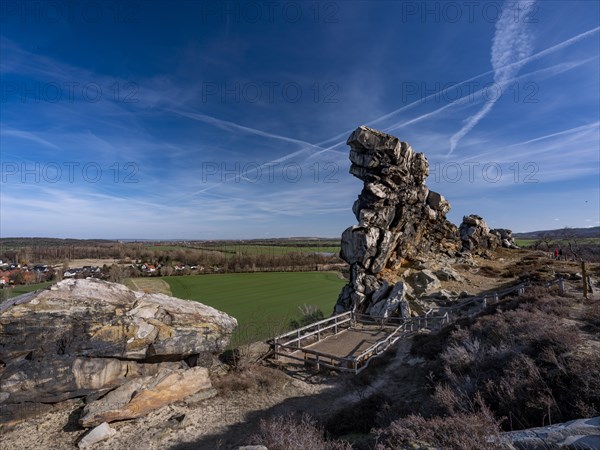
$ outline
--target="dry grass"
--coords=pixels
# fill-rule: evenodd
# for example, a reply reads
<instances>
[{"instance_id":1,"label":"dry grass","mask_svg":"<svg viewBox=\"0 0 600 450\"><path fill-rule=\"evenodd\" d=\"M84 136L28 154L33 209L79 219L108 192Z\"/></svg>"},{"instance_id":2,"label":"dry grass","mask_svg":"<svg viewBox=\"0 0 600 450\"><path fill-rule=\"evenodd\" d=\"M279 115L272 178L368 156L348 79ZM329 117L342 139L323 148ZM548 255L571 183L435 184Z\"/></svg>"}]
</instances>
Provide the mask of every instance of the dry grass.
<instances>
[{"instance_id":1,"label":"dry grass","mask_svg":"<svg viewBox=\"0 0 600 450\"><path fill-rule=\"evenodd\" d=\"M346 442L336 441L329 441L325 439L323 430L319 427L316 421L304 413L298 420L291 414L287 416L281 416L268 420L261 420L258 433L249 438L252 445L264 445L270 450L351 450L352 446Z\"/></svg>"},{"instance_id":2,"label":"dry grass","mask_svg":"<svg viewBox=\"0 0 600 450\"><path fill-rule=\"evenodd\" d=\"M483 406L480 411L468 414L462 413L447 417L437 417L427 418L417 415L413 415L394 421L387 427L378 431L378 441L377 450L383 450L405 448L436 448L470 450L494 450L504 448L498 444L499 440L489 438L499 436L499 427L490 410Z\"/></svg>"},{"instance_id":3,"label":"dry grass","mask_svg":"<svg viewBox=\"0 0 600 450\"><path fill-rule=\"evenodd\" d=\"M167 295L172 296L172 293L169 284L161 278L153 277L143 277L139 278L129 278L125 280L125 284L132 289L138 291L146 293L161 293Z\"/></svg>"},{"instance_id":4,"label":"dry grass","mask_svg":"<svg viewBox=\"0 0 600 450\"><path fill-rule=\"evenodd\" d=\"M241 370L231 370L223 376L217 377L213 380L213 385L221 395L239 394L244 392L248 393L266 391L272 391L285 385L287 381L285 374L278 370L255 363L246 365Z\"/></svg>"}]
</instances>

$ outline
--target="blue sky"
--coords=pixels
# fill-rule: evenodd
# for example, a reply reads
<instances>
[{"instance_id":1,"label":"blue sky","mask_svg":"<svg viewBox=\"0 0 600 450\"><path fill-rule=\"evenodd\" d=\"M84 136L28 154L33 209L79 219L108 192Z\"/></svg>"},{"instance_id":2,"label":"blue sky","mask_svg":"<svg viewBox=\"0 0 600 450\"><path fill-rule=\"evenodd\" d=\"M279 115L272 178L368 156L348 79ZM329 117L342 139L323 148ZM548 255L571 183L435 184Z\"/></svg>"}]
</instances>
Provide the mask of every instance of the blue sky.
<instances>
[{"instance_id":1,"label":"blue sky","mask_svg":"<svg viewBox=\"0 0 600 450\"><path fill-rule=\"evenodd\" d=\"M0 188L0 235L93 238L213 239L300 236L336 237L356 221L350 209L363 184L349 174L347 135L362 123L395 135L425 154L430 163L429 187L446 196L452 205L448 218L458 225L465 214L481 214L491 226L523 231L552 228L597 226L600 222L600 1L537 1L513 2L389 2L381 1L215 2L174 1L72 2L0 2L0 70L1 80L0 154L2 169Z\"/></svg>"}]
</instances>

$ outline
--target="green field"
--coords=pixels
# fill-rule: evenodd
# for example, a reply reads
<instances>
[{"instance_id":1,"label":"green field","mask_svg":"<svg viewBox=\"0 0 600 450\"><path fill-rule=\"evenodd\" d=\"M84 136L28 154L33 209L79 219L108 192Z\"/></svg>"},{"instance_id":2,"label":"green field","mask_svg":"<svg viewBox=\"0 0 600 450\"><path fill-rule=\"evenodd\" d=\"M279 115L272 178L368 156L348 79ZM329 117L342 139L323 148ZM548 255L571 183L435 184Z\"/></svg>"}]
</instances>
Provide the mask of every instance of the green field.
<instances>
[{"instance_id":1,"label":"green field","mask_svg":"<svg viewBox=\"0 0 600 450\"><path fill-rule=\"evenodd\" d=\"M600 238L580 238L575 240L578 246L591 245L600 245ZM539 239L522 239L516 238L515 241L518 246L523 247L531 246L540 241ZM554 239L550 241L550 247L556 246L563 247L568 247L570 241L563 239ZM545 245L542 241L541 248L545 248Z\"/></svg>"},{"instance_id":2,"label":"green field","mask_svg":"<svg viewBox=\"0 0 600 450\"><path fill-rule=\"evenodd\" d=\"M226 256L239 254L254 255L266 255L279 256L291 253L301 253L305 254L322 253L329 253L338 254L340 249L339 246L287 246L279 245L232 244L228 245L219 245L202 247L194 246L162 245L157 245L147 246L148 250L157 251L197 250L211 252L220 252L225 254Z\"/></svg>"},{"instance_id":3,"label":"green field","mask_svg":"<svg viewBox=\"0 0 600 450\"><path fill-rule=\"evenodd\" d=\"M218 250L230 253L237 253L253 255L283 255L291 253L301 253L305 254L320 253L339 253L339 246L306 247L304 246L286 246L250 245L226 245L221 247L217 247Z\"/></svg>"},{"instance_id":4,"label":"green field","mask_svg":"<svg viewBox=\"0 0 600 450\"><path fill-rule=\"evenodd\" d=\"M534 244L537 241L534 239L515 239L515 242L517 246L522 247L526 247Z\"/></svg>"},{"instance_id":5,"label":"green field","mask_svg":"<svg viewBox=\"0 0 600 450\"><path fill-rule=\"evenodd\" d=\"M173 295L180 298L196 300L228 313L237 319L239 325L234 341L242 343L246 340L264 339L287 330L291 319L299 318L298 307L304 304L314 305L320 308L326 317L330 315L344 282L335 272L295 272L293 273L249 273L162 277L170 286Z\"/></svg>"},{"instance_id":6,"label":"green field","mask_svg":"<svg viewBox=\"0 0 600 450\"><path fill-rule=\"evenodd\" d=\"M33 284L25 285L18 285L13 288L5 288L6 293L7 297L5 298L10 298L40 289L46 288L55 282L44 282L42 283Z\"/></svg>"}]
</instances>

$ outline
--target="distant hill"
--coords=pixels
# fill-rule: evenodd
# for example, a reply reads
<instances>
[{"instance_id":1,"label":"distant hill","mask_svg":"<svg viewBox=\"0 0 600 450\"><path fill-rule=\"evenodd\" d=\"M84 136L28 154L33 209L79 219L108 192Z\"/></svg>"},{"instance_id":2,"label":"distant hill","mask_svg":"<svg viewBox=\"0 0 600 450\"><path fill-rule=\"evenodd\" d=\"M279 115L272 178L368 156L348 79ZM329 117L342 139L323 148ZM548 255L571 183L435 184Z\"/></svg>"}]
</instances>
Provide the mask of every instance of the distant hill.
<instances>
[{"instance_id":1,"label":"distant hill","mask_svg":"<svg viewBox=\"0 0 600 450\"><path fill-rule=\"evenodd\" d=\"M513 233L513 237L520 239L539 239L547 236L556 239L564 238L568 235L573 235L578 238L600 238L600 225L595 227L585 228L565 228L550 230L545 230L522 233Z\"/></svg>"}]
</instances>

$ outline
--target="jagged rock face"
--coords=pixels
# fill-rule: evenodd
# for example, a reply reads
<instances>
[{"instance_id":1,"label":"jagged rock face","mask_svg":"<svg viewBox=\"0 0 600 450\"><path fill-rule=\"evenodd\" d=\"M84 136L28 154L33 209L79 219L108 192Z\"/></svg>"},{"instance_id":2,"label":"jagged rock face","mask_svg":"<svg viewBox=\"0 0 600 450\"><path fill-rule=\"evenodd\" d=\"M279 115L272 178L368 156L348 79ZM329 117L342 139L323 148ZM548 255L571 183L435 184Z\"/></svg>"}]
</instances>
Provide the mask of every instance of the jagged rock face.
<instances>
[{"instance_id":1,"label":"jagged rock face","mask_svg":"<svg viewBox=\"0 0 600 450\"><path fill-rule=\"evenodd\" d=\"M364 188L352 208L359 224L346 229L342 236L340 256L351 265L350 283L343 288L336 306L336 313L352 309L362 312L369 310L373 314L410 314L402 300L405 289L389 287L381 275L382 270L386 268L396 269L419 256L443 253L451 254L459 249L458 229L444 218L451 206L442 195L428 189L425 183L428 172L428 162L422 153L417 153L406 143L393 136L362 126L352 133L347 142L350 147L351 173L364 182Z\"/></svg>"},{"instance_id":2,"label":"jagged rock face","mask_svg":"<svg viewBox=\"0 0 600 450\"><path fill-rule=\"evenodd\" d=\"M462 242L462 251L469 252L478 252L487 250L494 251L501 243L499 236L494 233L492 233L487 224L480 216L475 215L463 216L463 220L459 228L460 237Z\"/></svg>"},{"instance_id":3,"label":"jagged rock face","mask_svg":"<svg viewBox=\"0 0 600 450\"><path fill-rule=\"evenodd\" d=\"M500 239L502 247L507 248L517 249L519 248L516 243L512 235L512 230L506 229L502 229L491 229L491 233L496 235Z\"/></svg>"},{"instance_id":4,"label":"jagged rock face","mask_svg":"<svg viewBox=\"0 0 600 450\"><path fill-rule=\"evenodd\" d=\"M19 296L0 305L0 411L7 418L12 410L9 406L25 402L39 402L50 403L76 397L98 397L133 378L153 376L160 371L180 370L211 359L211 355L223 351L238 321L222 312L197 302L178 299L161 294L147 294L133 291L122 285L93 279L62 281L49 289Z\"/></svg>"}]
</instances>

